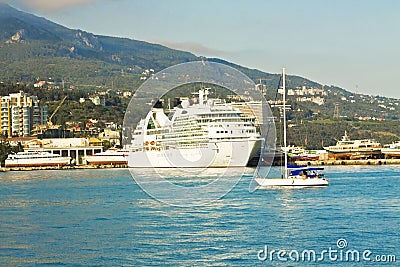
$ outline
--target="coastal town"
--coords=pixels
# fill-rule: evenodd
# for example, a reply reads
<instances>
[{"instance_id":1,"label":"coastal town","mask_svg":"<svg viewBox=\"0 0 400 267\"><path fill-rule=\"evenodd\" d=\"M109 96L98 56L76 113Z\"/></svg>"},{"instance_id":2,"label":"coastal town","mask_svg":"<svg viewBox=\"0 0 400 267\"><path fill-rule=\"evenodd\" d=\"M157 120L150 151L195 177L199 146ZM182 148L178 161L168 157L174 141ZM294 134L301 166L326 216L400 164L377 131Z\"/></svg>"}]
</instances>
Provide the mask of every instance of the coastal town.
<instances>
[{"instance_id":1,"label":"coastal town","mask_svg":"<svg viewBox=\"0 0 400 267\"><path fill-rule=\"evenodd\" d=\"M400 21L400 1L210 1L0 0L0 266L325 266L399 266L400 178L400 93L396 79L399 71Z\"/></svg>"},{"instance_id":2,"label":"coastal town","mask_svg":"<svg viewBox=\"0 0 400 267\"><path fill-rule=\"evenodd\" d=\"M111 121L104 121L99 128L99 119L89 118L85 123L70 121L66 121L64 125L53 123L54 118L65 103L67 96L62 98L49 114L48 105L36 96L21 91L1 97L1 133L3 137L3 142L7 142L14 149L3 158L3 170L25 170L49 168L88 168L111 167L127 167L128 150L124 150L122 145L121 124ZM285 148L277 147L275 164L281 164L282 153L286 151L290 161L302 165L388 164L398 164L400 159L400 141L389 144L383 144L373 139L359 139L352 140L346 131L341 139L334 145L322 147L318 150L312 150L305 147L292 145ZM287 95L294 97L294 103L311 102L319 106L326 105L324 97L335 94L328 90L302 87L288 90ZM377 98L368 97L361 95L351 95L347 97L340 96L341 101L352 103L359 101L377 102L381 109L397 110L399 103L395 101L387 103ZM80 105L89 100L94 106L105 105L104 96L108 93L101 91L96 94L85 98L79 98ZM54 87L54 83L38 82L33 86L53 90L60 90ZM384 121L382 117L367 117L355 114L353 120L367 120ZM128 99L133 95L130 91L118 92L124 98ZM238 105L231 102L231 106L241 109L245 112L249 112L243 104ZM259 154L249 160L249 165L257 165ZM338 116L339 111L337 107L333 116Z\"/></svg>"}]
</instances>

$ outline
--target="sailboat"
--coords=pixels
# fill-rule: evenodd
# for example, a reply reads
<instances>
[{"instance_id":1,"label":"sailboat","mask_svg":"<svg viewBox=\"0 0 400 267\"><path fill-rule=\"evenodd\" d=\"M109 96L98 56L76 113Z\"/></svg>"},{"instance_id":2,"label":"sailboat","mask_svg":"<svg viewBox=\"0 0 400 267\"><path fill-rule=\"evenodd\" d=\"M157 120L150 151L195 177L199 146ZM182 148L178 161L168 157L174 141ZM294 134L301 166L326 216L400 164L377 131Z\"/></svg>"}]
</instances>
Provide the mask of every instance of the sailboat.
<instances>
[{"instance_id":1,"label":"sailboat","mask_svg":"<svg viewBox=\"0 0 400 267\"><path fill-rule=\"evenodd\" d=\"M319 172L324 169L320 167L312 167L288 166L288 150L284 149L284 165L283 172L280 178L274 178L260 177L258 171L256 172L255 177L255 181L258 187L300 187L323 186L327 186L329 183L328 179L324 178L324 175ZM283 67L282 71L283 109L283 144L285 148L287 148L287 138L286 105L286 89L285 70ZM262 161L263 152L260 158Z\"/></svg>"}]
</instances>

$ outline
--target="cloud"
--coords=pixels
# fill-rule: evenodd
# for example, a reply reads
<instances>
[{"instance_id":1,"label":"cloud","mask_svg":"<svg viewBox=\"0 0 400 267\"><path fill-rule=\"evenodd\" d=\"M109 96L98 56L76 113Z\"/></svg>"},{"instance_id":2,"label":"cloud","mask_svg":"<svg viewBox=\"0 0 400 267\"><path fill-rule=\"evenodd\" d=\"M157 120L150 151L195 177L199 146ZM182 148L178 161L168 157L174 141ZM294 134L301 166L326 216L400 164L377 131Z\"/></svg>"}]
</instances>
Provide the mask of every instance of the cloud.
<instances>
[{"instance_id":1,"label":"cloud","mask_svg":"<svg viewBox=\"0 0 400 267\"><path fill-rule=\"evenodd\" d=\"M1 0L0 2L8 2L13 4L18 3L23 6L34 9L46 12L56 12L61 10L70 8L95 2L96 0L19 0L13 1Z\"/></svg>"},{"instance_id":2,"label":"cloud","mask_svg":"<svg viewBox=\"0 0 400 267\"><path fill-rule=\"evenodd\" d=\"M168 47L171 48L179 50L188 51L200 56L215 56L219 55L223 53L223 51L204 46L204 45L198 43L192 42L178 42L158 41L151 41L149 42L160 44Z\"/></svg>"}]
</instances>

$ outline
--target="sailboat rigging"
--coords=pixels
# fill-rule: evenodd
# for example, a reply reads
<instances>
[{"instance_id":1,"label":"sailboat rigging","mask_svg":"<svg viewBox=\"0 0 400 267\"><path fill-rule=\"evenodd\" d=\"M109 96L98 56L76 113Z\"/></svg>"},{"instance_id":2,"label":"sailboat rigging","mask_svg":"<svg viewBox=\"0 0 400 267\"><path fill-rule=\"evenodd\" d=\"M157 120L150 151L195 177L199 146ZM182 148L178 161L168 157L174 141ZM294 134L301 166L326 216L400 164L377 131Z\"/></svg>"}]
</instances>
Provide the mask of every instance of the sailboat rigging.
<instances>
[{"instance_id":1,"label":"sailboat rigging","mask_svg":"<svg viewBox=\"0 0 400 267\"><path fill-rule=\"evenodd\" d=\"M269 178L260 176L259 167L255 173L255 181L258 187L274 187L276 186L293 187L326 186L330 183L323 175L318 172L324 169L323 168L317 167L311 167L289 166L288 163L287 135L286 108L286 83L285 70L283 67L282 72L282 90L283 112L282 110L283 118L283 142L284 164L283 172L280 178ZM264 157L265 149L265 143L260 157L260 161L259 166ZM267 142L268 137L267 135L264 142Z\"/></svg>"}]
</instances>

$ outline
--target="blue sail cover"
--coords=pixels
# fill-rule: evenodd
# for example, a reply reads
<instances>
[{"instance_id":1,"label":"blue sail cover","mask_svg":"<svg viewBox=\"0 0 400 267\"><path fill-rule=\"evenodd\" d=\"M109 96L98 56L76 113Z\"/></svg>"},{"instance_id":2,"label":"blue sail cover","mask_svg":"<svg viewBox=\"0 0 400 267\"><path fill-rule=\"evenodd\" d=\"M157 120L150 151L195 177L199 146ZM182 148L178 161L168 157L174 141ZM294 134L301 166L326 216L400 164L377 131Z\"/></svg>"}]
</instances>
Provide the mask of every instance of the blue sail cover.
<instances>
[{"instance_id":1,"label":"blue sail cover","mask_svg":"<svg viewBox=\"0 0 400 267\"><path fill-rule=\"evenodd\" d=\"M304 172L317 171L324 170L324 168L320 167L311 167L288 165L289 171L290 169L290 174L296 176L294 175L298 175Z\"/></svg>"}]
</instances>

